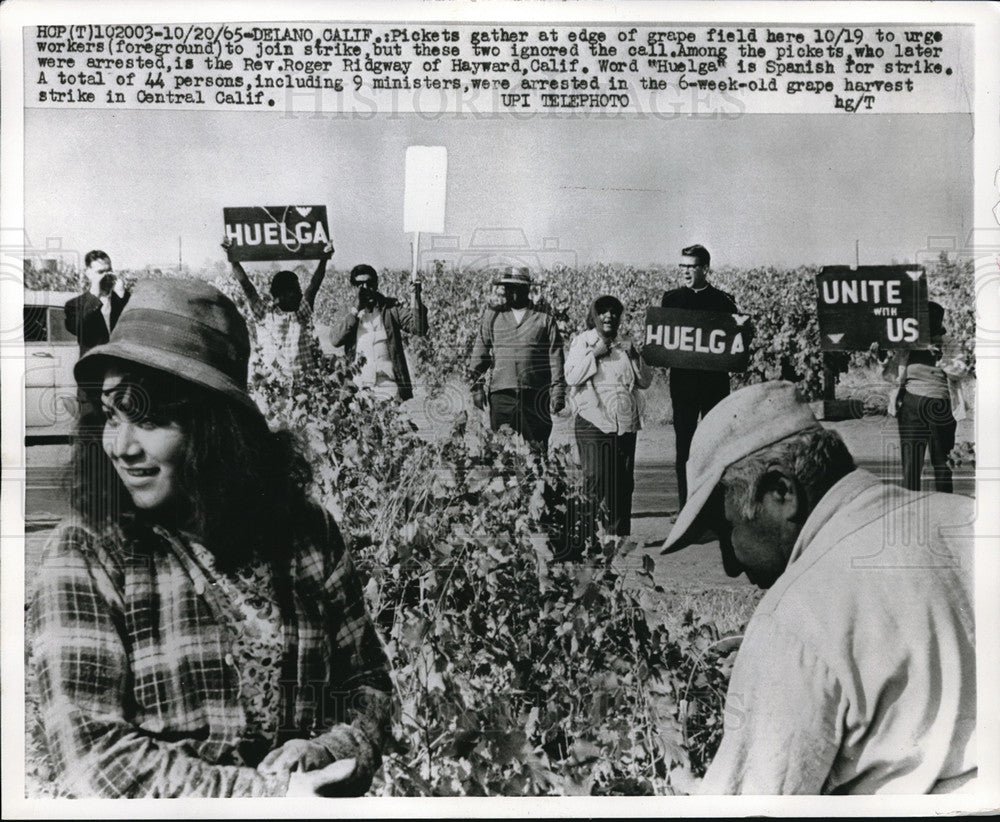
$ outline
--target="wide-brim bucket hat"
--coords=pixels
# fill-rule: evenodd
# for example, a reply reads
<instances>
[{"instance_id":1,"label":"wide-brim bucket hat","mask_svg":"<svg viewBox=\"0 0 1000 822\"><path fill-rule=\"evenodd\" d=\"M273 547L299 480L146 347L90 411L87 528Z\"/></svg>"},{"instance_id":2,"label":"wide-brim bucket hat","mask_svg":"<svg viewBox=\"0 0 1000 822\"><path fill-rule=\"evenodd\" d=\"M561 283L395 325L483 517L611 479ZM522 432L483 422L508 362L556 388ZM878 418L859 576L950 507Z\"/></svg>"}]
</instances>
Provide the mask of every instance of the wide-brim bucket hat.
<instances>
[{"instance_id":1,"label":"wide-brim bucket hat","mask_svg":"<svg viewBox=\"0 0 1000 822\"><path fill-rule=\"evenodd\" d=\"M794 384L784 381L773 381L753 385L737 390L719 402L703 419L695 431L686 468L689 491L688 498L662 547L661 553L671 553L691 544L701 530L701 523L696 522L727 468L750 454L800 432L821 427L808 404L801 400Z\"/></svg>"},{"instance_id":2,"label":"wide-brim bucket hat","mask_svg":"<svg viewBox=\"0 0 1000 822\"><path fill-rule=\"evenodd\" d=\"M246 407L258 408L247 392L248 367L250 350L249 336L246 324L232 300L204 281L195 279L160 279L143 281L136 285L112 332L108 343L94 347L77 362L74 368L75 379L81 386L97 383L114 360L143 365L175 376L220 394Z\"/></svg>"}]
</instances>

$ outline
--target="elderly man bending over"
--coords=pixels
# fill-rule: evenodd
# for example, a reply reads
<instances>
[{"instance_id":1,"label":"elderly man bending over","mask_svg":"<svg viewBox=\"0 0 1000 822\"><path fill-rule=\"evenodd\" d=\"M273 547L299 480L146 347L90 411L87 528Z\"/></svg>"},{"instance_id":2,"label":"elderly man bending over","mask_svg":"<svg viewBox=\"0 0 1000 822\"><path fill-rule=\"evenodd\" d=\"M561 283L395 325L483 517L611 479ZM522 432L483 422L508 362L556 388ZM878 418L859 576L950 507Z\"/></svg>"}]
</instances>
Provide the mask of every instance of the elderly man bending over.
<instances>
[{"instance_id":1,"label":"elderly man bending over","mask_svg":"<svg viewBox=\"0 0 1000 822\"><path fill-rule=\"evenodd\" d=\"M664 546L664 554L680 548L709 526L719 535L724 564L731 577L744 571L752 582L768 590L751 619L732 674L727 699L723 742L699 790L709 794L925 793L956 790L976 776L976 709L971 526L974 519L973 501L945 494L912 492L884 483L857 467L838 433L822 428L788 382L752 385L725 398L708 413L694 436L688 470L690 496Z\"/></svg>"}]
</instances>

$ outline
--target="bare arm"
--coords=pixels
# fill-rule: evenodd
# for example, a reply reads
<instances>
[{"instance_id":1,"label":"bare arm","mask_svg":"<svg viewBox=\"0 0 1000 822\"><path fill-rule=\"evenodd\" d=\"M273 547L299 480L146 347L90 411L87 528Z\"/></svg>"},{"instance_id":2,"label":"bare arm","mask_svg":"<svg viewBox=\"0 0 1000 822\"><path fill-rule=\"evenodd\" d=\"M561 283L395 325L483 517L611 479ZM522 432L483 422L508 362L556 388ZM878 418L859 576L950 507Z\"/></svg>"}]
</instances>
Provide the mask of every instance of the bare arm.
<instances>
[{"instance_id":1,"label":"bare arm","mask_svg":"<svg viewBox=\"0 0 1000 822\"><path fill-rule=\"evenodd\" d=\"M325 277L327 264L334 251L333 244L329 243L323 248L323 255L320 259L304 294L304 298L311 309L313 308L318 291Z\"/></svg>"},{"instance_id":2,"label":"bare arm","mask_svg":"<svg viewBox=\"0 0 1000 822\"><path fill-rule=\"evenodd\" d=\"M225 250L231 265L232 273L243 289L255 315L259 316L264 311L263 302L259 294L244 269L240 262L232 258L232 242L228 237L223 239L221 245Z\"/></svg>"}]
</instances>

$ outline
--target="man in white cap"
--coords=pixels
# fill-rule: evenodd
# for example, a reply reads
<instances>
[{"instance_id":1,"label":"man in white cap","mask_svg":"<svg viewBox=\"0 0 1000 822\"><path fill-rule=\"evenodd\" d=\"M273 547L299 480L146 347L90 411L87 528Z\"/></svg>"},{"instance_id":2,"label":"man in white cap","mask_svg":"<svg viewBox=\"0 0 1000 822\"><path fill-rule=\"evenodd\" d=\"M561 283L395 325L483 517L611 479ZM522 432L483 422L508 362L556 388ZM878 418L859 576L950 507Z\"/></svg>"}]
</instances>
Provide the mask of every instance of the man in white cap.
<instances>
[{"instance_id":1,"label":"man in white cap","mask_svg":"<svg viewBox=\"0 0 1000 822\"><path fill-rule=\"evenodd\" d=\"M914 492L884 484L872 474L858 468L837 432L822 427L788 382L770 382L743 388L716 404L696 431L688 464L689 498L664 546L664 553L683 548L708 526L718 534L726 569L733 577L744 571L752 582L768 590L749 623L728 687L723 741L698 791L708 794L928 793L958 790L977 775L975 659L972 577L973 501L952 495Z\"/></svg>"}]
</instances>

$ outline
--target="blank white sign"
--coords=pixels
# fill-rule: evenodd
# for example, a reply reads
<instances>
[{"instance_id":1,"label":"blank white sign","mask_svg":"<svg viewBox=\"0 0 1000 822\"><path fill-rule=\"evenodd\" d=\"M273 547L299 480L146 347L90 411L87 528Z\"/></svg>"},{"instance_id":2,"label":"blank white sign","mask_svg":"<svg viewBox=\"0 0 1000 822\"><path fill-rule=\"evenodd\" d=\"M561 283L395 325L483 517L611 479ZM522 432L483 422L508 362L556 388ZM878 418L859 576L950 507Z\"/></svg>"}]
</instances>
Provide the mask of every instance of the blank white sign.
<instances>
[{"instance_id":1,"label":"blank white sign","mask_svg":"<svg viewBox=\"0 0 1000 822\"><path fill-rule=\"evenodd\" d=\"M441 146L411 146L406 149L405 166L404 212L404 232L444 233L447 162L447 149Z\"/></svg>"}]
</instances>

